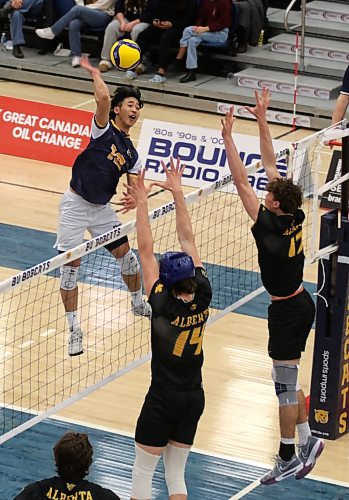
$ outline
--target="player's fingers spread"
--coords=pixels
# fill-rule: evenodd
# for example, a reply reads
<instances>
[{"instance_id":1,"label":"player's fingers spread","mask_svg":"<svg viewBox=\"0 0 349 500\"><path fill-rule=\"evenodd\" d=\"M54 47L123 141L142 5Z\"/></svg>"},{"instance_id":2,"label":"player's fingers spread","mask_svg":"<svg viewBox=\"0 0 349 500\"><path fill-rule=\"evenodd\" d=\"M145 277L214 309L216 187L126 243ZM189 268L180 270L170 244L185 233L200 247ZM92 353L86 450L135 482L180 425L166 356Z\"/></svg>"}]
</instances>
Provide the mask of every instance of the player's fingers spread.
<instances>
[{"instance_id":1,"label":"player's fingers spread","mask_svg":"<svg viewBox=\"0 0 349 500\"><path fill-rule=\"evenodd\" d=\"M167 166L164 161L165 160L161 160L161 163L163 168L167 175L169 172L169 170Z\"/></svg>"}]
</instances>

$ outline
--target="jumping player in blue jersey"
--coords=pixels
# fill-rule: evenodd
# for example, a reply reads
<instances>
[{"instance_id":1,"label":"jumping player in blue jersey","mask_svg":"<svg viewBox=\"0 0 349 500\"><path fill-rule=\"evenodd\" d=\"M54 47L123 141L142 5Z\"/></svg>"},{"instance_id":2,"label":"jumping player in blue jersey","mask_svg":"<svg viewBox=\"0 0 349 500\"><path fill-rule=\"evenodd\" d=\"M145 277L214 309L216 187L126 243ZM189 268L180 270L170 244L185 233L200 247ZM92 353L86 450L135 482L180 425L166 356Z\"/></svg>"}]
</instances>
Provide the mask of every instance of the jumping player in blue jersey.
<instances>
[{"instance_id":1,"label":"jumping player in blue jersey","mask_svg":"<svg viewBox=\"0 0 349 500\"><path fill-rule=\"evenodd\" d=\"M270 296L271 302L268 308L268 323L269 335L268 352L273 361L272 377L279 402L279 419L281 435L280 445L274 468L260 479L263 485L274 484L294 475L298 479L305 477L313 468L324 447L324 441L312 436L309 427L304 394L298 383L298 368L315 315L315 307L311 296L303 287L303 278L304 256L302 240L302 224L306 215L300 208L302 204L302 189L290 179L282 178L278 172L270 133L266 117L266 113L270 100L270 92L265 88L261 96L256 92L256 107L247 109L257 120L259 128L262 163L269 181L266 187L267 193L264 204L260 203L248 179L247 173L232 138L233 107L222 121L222 135L226 150L229 167L239 195L246 211L253 221L252 232L256 243L262 282ZM297 426L299 438L298 454L295 451L295 430ZM254 362L251 358L251 370Z\"/></svg>"},{"instance_id":2,"label":"jumping player in blue jersey","mask_svg":"<svg viewBox=\"0 0 349 500\"><path fill-rule=\"evenodd\" d=\"M152 183L172 192L175 203L176 215L176 229L182 252L168 252L162 255L158 264L153 252L153 240L148 217L147 195L144 185L144 172L138 175L138 182L133 184L129 189L137 204L137 238L145 289L152 308L151 331L151 343L152 355L151 368L152 380L137 423L135 439L135 459L132 475L132 486L131 499L152 499L152 480L155 469L161 455L163 456L169 499L187 499L187 492L184 476L187 458L194 439L199 419L204 409L204 395L201 372L203 361L202 341L205 327L209 314L209 306L212 294L211 287L196 247L190 219L181 185L181 178L185 167L171 160L171 170L167 169L163 162L163 167L166 173L166 183Z\"/></svg>"},{"instance_id":3,"label":"jumping player in blue jersey","mask_svg":"<svg viewBox=\"0 0 349 500\"><path fill-rule=\"evenodd\" d=\"M63 195L60 205L60 214L56 246L61 253L82 244L85 229L89 231L92 237L96 237L120 225L120 221L109 203L116 190L122 174L127 176L127 183L131 185L141 167L141 162L129 136L130 129L138 120L143 103L139 88L126 86L117 88L114 96L111 100L109 91L100 74L99 70L91 65L87 58L82 58L80 65L92 75L95 98L97 106L92 125L91 139L86 149L76 158L72 170L72 177L69 188ZM77 313L78 303L78 271L81 259L76 259L61 268L61 294L69 327L68 355L72 356L82 354L83 350L83 337ZM117 260L120 266L123 279L131 294L132 310L135 315L151 317L150 305L143 299L139 261L129 245L127 236L105 246ZM127 209L134 208L127 195Z\"/></svg>"}]
</instances>

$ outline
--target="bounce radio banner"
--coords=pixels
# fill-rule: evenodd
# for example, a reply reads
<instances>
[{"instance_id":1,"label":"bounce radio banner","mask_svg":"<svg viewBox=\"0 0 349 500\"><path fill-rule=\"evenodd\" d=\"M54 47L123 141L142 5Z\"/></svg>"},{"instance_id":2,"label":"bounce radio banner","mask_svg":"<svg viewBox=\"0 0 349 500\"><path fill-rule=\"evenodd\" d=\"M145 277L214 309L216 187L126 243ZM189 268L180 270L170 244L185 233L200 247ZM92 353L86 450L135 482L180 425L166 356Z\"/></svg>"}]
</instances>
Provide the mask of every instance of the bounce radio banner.
<instances>
[{"instance_id":1,"label":"bounce radio banner","mask_svg":"<svg viewBox=\"0 0 349 500\"><path fill-rule=\"evenodd\" d=\"M150 180L164 180L164 174L161 161L167 162L170 156L179 157L186 166L183 176L183 185L197 187L216 181L223 176L230 173L228 166L224 145L220 130L178 124L144 119L137 149L142 160L143 166L147 168L146 178ZM259 137L239 134L234 134L234 139L242 160L246 166L261 158L259 151ZM249 175L251 186L257 191L263 192L268 181L262 168L254 175ZM275 152L289 147L289 143L283 141L273 140ZM286 163L284 159L280 159L278 166L281 174L286 174Z\"/></svg>"},{"instance_id":2,"label":"bounce radio banner","mask_svg":"<svg viewBox=\"0 0 349 500\"><path fill-rule=\"evenodd\" d=\"M93 113L85 111L14 98L0 96L0 153L23 157L62 165L71 166L77 156L89 143L91 125Z\"/></svg>"}]
</instances>

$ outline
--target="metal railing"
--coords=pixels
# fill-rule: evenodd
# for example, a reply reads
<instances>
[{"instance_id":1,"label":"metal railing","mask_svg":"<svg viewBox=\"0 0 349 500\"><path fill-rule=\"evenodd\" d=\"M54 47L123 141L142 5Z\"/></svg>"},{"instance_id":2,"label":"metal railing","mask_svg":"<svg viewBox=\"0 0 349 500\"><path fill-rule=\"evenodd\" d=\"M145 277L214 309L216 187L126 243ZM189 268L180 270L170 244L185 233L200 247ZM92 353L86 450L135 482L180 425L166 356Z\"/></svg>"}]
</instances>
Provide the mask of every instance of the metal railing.
<instances>
[{"instance_id":1,"label":"metal railing","mask_svg":"<svg viewBox=\"0 0 349 500\"><path fill-rule=\"evenodd\" d=\"M302 0L301 7L301 23L293 26L289 26L288 18L292 8L297 0L292 0L288 6L285 11L284 20L284 25L287 32L295 32L300 30L301 45L300 48L300 58L299 71L303 71L305 67L304 59L305 49L305 22L306 4L306 0Z\"/></svg>"}]
</instances>

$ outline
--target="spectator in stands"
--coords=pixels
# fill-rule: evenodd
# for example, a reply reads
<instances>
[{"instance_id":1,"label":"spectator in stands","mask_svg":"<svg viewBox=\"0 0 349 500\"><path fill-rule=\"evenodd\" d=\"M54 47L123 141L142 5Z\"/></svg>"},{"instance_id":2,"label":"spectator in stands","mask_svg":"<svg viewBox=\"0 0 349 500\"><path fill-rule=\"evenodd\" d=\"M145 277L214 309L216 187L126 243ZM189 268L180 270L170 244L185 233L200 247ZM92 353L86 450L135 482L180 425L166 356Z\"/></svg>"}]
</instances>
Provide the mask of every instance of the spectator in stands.
<instances>
[{"instance_id":1,"label":"spectator in stands","mask_svg":"<svg viewBox=\"0 0 349 500\"><path fill-rule=\"evenodd\" d=\"M236 0L239 13L239 20L237 32L238 44L237 53L245 53L247 50L248 44L252 46L257 46L260 34L266 23L266 15L267 5L264 0Z\"/></svg>"},{"instance_id":2,"label":"spectator in stands","mask_svg":"<svg viewBox=\"0 0 349 500\"><path fill-rule=\"evenodd\" d=\"M27 486L16 496L14 500L39 500L49 498L63 499L64 498L91 498L102 500L121 500L118 496L110 490L84 479L88 472L92 462L93 449L88 439L88 434L68 432L57 442L53 449L58 476L53 477L32 483Z\"/></svg>"},{"instance_id":3,"label":"spectator in stands","mask_svg":"<svg viewBox=\"0 0 349 500\"><path fill-rule=\"evenodd\" d=\"M342 85L339 96L336 103L332 116L332 124L338 123L340 121L344 119L349 103L349 64L344 75Z\"/></svg>"},{"instance_id":4,"label":"spectator in stands","mask_svg":"<svg viewBox=\"0 0 349 500\"><path fill-rule=\"evenodd\" d=\"M197 47L204 41L216 42L224 44L227 40L231 23L231 8L232 10L231 0L203 0L200 8L198 17L194 26L189 26L184 29L182 37L180 40L180 48L176 58L178 60L184 59L186 54L186 66L187 72L179 81L183 83L196 80L196 72L198 64L197 59Z\"/></svg>"},{"instance_id":5,"label":"spectator in stands","mask_svg":"<svg viewBox=\"0 0 349 500\"><path fill-rule=\"evenodd\" d=\"M65 27L69 27L69 38L72 60L72 66L77 68L80 64L80 59L82 54L81 47L81 37L80 35L82 28L104 30L114 15L114 0L86 0L86 5L81 5L79 0L79 4L70 9L67 13L55 22L51 27L35 30L36 34L41 38L50 40L61 33Z\"/></svg>"},{"instance_id":6,"label":"spectator in stands","mask_svg":"<svg viewBox=\"0 0 349 500\"><path fill-rule=\"evenodd\" d=\"M9 16L11 37L13 44L13 55L17 58L23 58L24 56L21 48L25 43L23 31L23 23L25 18L30 17L36 17L41 15L43 7L43 0L8 0L0 10L0 18L5 18Z\"/></svg>"},{"instance_id":7,"label":"spectator in stands","mask_svg":"<svg viewBox=\"0 0 349 500\"><path fill-rule=\"evenodd\" d=\"M139 34L144 30L149 27L155 16L156 7L159 0L117 0L115 6L115 16L113 21L109 23L106 29L99 67L101 72L105 72L112 68L112 64L110 60L110 52L111 48L118 38L127 35L126 37L136 41Z\"/></svg>"},{"instance_id":8,"label":"spectator in stands","mask_svg":"<svg viewBox=\"0 0 349 500\"><path fill-rule=\"evenodd\" d=\"M157 53L158 73L150 80L154 83L164 83L166 80L166 70L171 60L171 48L177 47L184 27L191 23L195 18L197 10L197 0L160 0L156 13L151 25L145 30L140 33L137 40L142 52L142 63L136 69L136 71L126 71L127 78L133 79L146 70L147 53L152 45L156 44L158 47Z\"/></svg>"}]
</instances>

